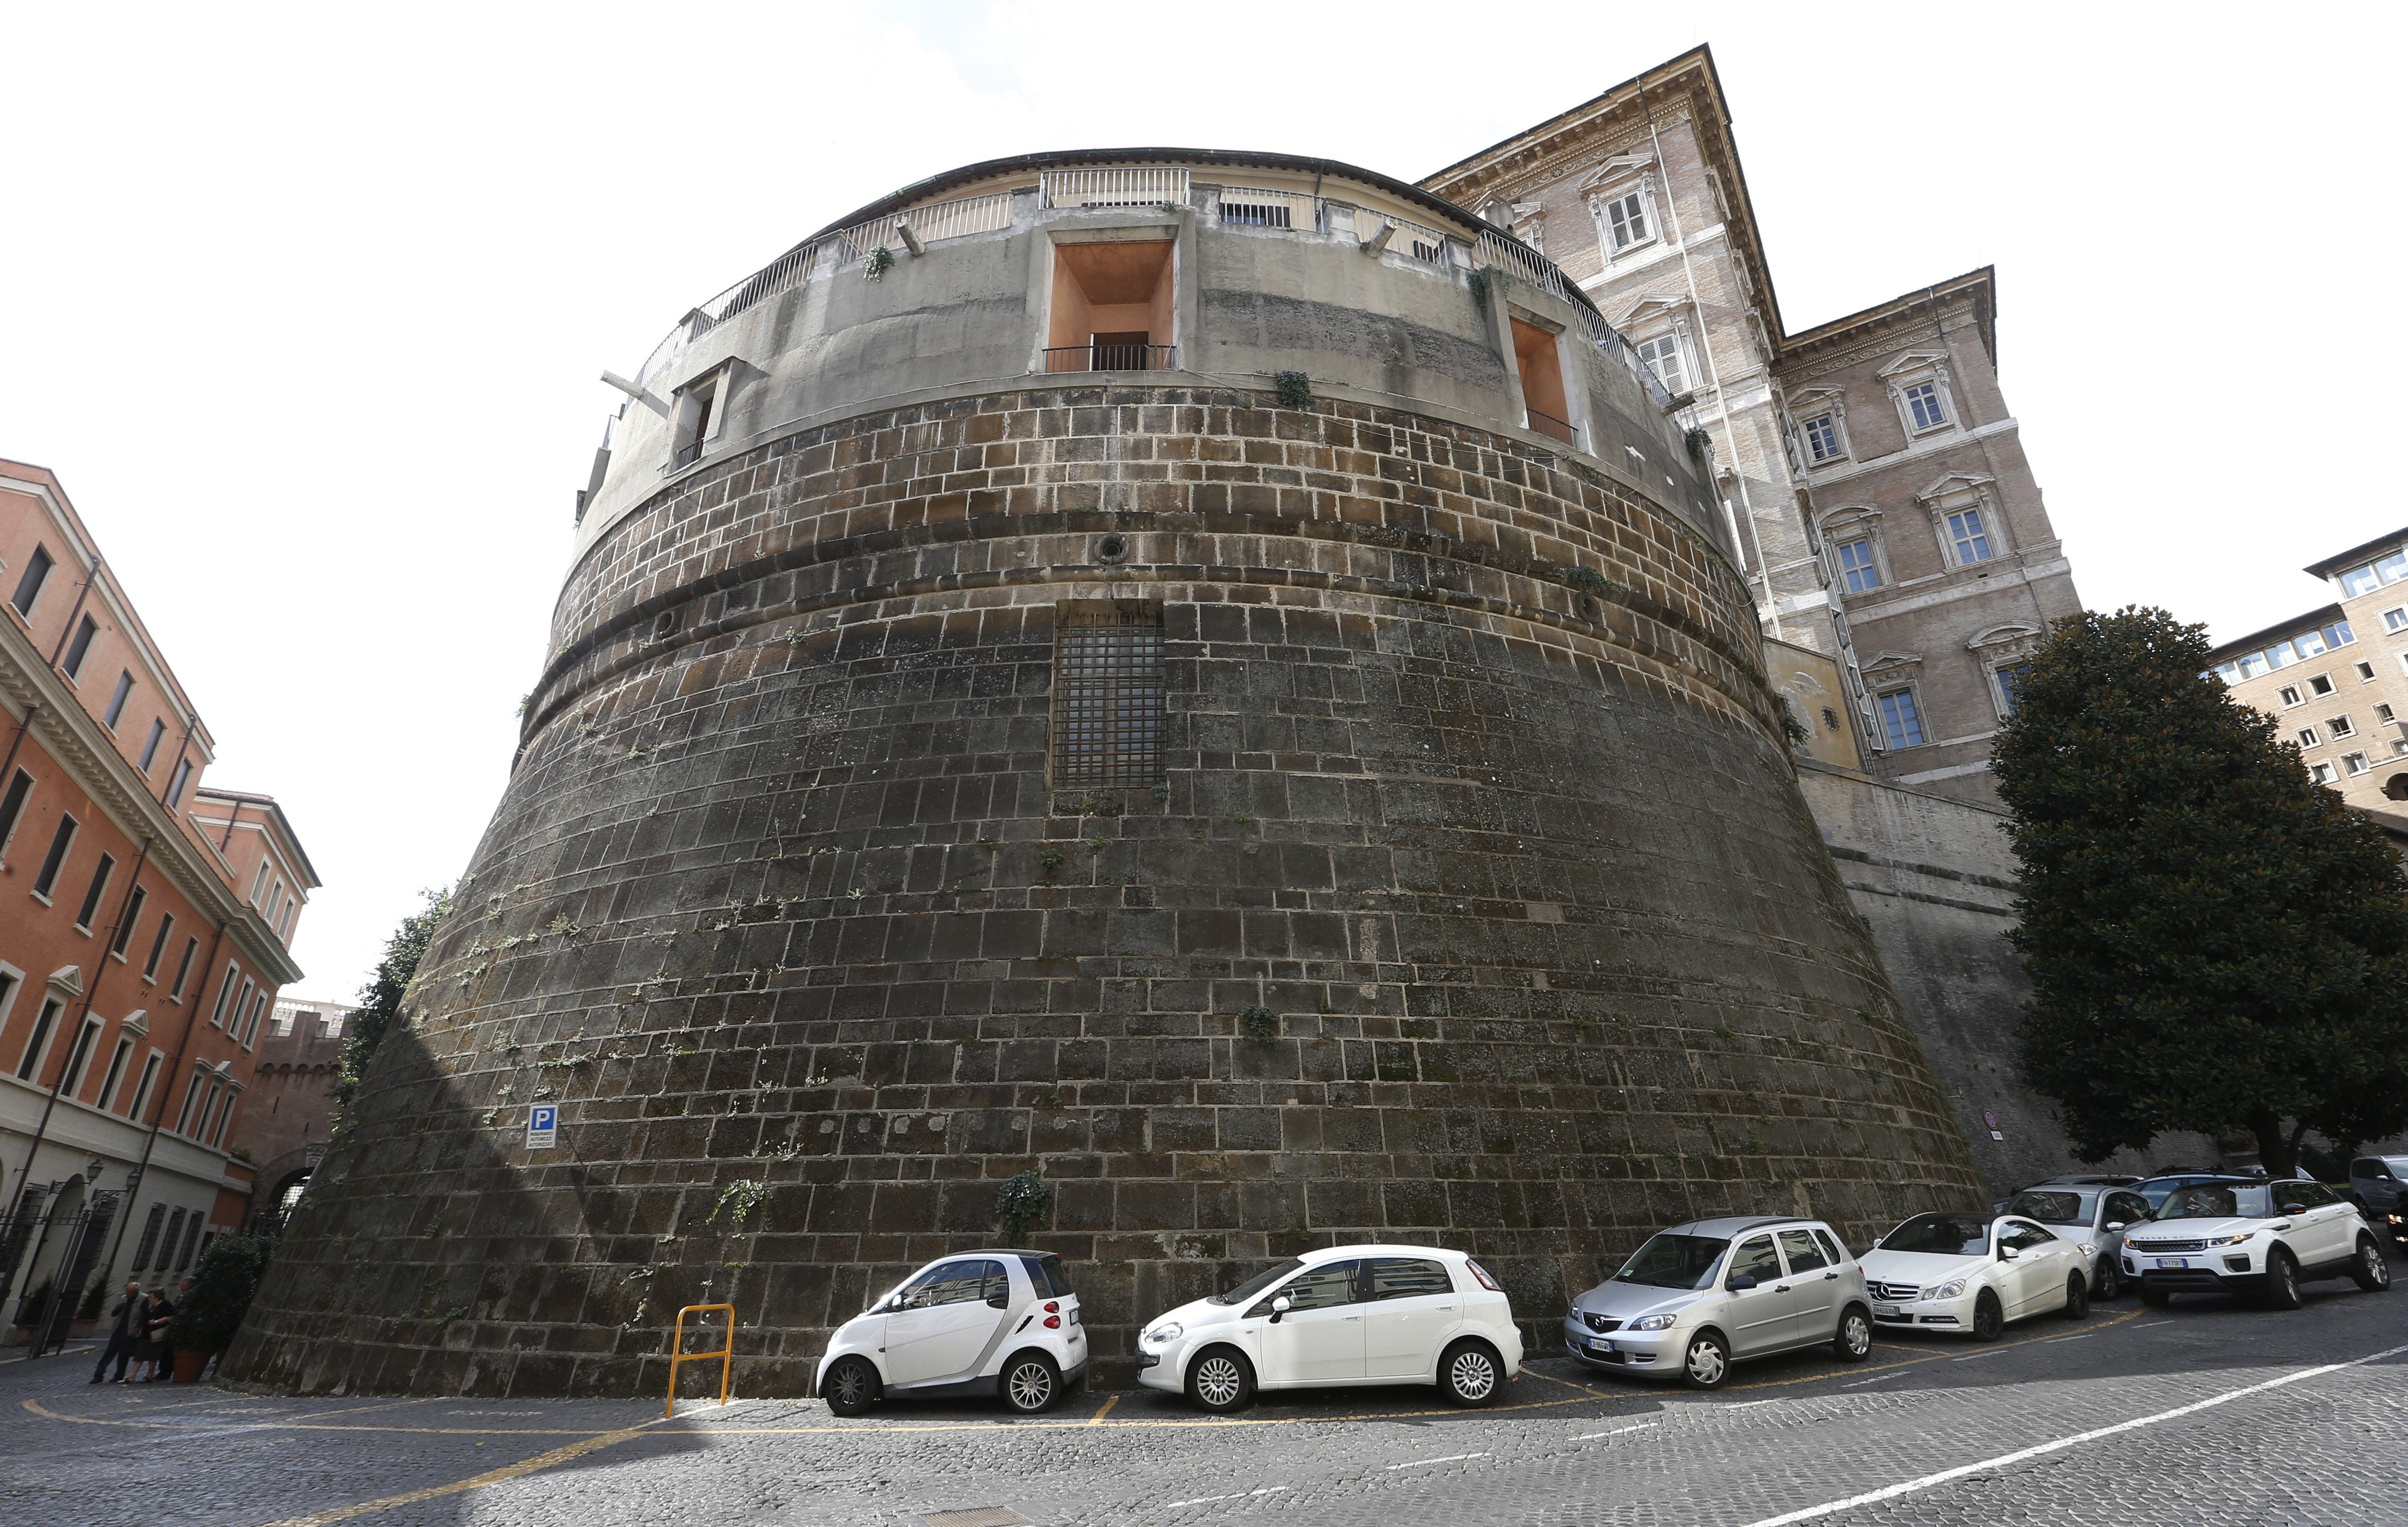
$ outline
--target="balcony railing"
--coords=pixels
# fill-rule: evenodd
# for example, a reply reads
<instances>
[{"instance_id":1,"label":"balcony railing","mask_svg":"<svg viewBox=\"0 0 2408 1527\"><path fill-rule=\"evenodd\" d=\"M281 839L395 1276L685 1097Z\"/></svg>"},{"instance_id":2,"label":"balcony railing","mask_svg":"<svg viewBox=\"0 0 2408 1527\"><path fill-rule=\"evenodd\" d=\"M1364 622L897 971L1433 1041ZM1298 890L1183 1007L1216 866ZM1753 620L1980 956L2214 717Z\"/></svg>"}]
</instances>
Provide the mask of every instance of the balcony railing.
<instances>
[{"instance_id":1,"label":"balcony railing","mask_svg":"<svg viewBox=\"0 0 2408 1527\"><path fill-rule=\"evenodd\" d=\"M1552 415L1526 405L1529 428L1576 447L1578 442L1575 431L1571 424Z\"/></svg>"},{"instance_id":2,"label":"balcony railing","mask_svg":"<svg viewBox=\"0 0 2408 1527\"><path fill-rule=\"evenodd\" d=\"M880 247L901 247L896 225L906 225L923 244L1010 227L1013 193L1006 192L913 207L844 229L837 235L844 260L862 259Z\"/></svg>"},{"instance_id":3,"label":"balcony railing","mask_svg":"<svg viewBox=\"0 0 2408 1527\"><path fill-rule=\"evenodd\" d=\"M1218 193L1219 220L1224 224L1320 232L1322 204L1311 193L1225 185Z\"/></svg>"},{"instance_id":4,"label":"balcony railing","mask_svg":"<svg viewBox=\"0 0 2408 1527\"><path fill-rule=\"evenodd\" d=\"M1171 369L1175 364L1175 346L1106 343L1047 349L1044 352L1046 372L1137 371Z\"/></svg>"},{"instance_id":5,"label":"balcony railing","mask_svg":"<svg viewBox=\"0 0 2408 1527\"><path fill-rule=\"evenodd\" d=\"M1044 171L1041 181L1043 205L1048 207L1082 207L1184 204L1189 196L1189 170L1183 167L1117 166Z\"/></svg>"},{"instance_id":6,"label":"balcony railing","mask_svg":"<svg viewBox=\"0 0 2408 1527\"><path fill-rule=\"evenodd\" d=\"M671 469L676 470L690 465L698 461L704 452L705 441L696 440L676 449L672 455Z\"/></svg>"},{"instance_id":7,"label":"balcony railing","mask_svg":"<svg viewBox=\"0 0 2408 1527\"><path fill-rule=\"evenodd\" d=\"M1377 236L1382 226L1392 225L1398 230L1387 248L1398 253L1443 268L1453 268L1455 261L1450 251L1451 239L1444 233L1417 222L1358 207L1354 212L1354 231L1358 240L1367 241Z\"/></svg>"}]
</instances>

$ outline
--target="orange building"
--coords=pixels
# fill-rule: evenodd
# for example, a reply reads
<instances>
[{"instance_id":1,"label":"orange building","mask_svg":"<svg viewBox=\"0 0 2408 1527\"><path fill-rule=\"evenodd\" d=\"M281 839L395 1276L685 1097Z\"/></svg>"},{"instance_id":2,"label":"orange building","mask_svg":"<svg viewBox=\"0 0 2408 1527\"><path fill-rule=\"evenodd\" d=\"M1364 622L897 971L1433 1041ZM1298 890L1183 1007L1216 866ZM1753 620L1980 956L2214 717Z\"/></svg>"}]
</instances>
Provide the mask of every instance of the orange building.
<instances>
[{"instance_id":1,"label":"orange building","mask_svg":"<svg viewBox=\"0 0 2408 1527\"><path fill-rule=\"evenodd\" d=\"M129 1276L171 1284L212 1236L237 1224L251 1190L250 1167L228 1152L253 1053L278 991L301 976L287 949L301 909L318 880L292 828L271 797L205 785L213 738L52 473L0 460L0 1329L24 1321L43 1288L114 1288Z\"/></svg>"}]
</instances>

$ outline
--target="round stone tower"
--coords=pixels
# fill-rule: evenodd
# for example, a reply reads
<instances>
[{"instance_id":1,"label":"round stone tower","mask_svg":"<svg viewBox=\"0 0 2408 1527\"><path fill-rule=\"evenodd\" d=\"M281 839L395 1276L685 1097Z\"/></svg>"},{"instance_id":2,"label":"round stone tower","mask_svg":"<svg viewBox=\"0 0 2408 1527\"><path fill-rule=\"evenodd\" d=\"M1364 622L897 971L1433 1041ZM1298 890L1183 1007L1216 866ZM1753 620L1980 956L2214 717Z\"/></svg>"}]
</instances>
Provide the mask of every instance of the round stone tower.
<instances>
[{"instance_id":1,"label":"round stone tower","mask_svg":"<svg viewBox=\"0 0 2408 1527\"><path fill-rule=\"evenodd\" d=\"M998 1237L998 1187L1029 1170L1052 1189L1044 1215L1010 1232L1071 1264L1105 1382L1125 1378L1139 1322L1272 1257L1349 1239L1434 1241L1476 1250L1534 1328L1655 1226L1706 1213L1813 1210L1857 1238L1903 1213L1979 1196L1965 1151L1797 790L1727 522L1674 401L1545 258L1441 200L1358 167L1279 155L1151 150L1030 157L955 170L869 206L686 317L635 378L592 485L510 782L347 1133L326 1157L225 1367L231 1377L312 1391L622 1394L657 1386L678 1306L733 1302L743 1393L802 1393L827 1332L912 1264ZM529 1108L557 1107L557 1143L531 1145Z\"/></svg>"}]
</instances>

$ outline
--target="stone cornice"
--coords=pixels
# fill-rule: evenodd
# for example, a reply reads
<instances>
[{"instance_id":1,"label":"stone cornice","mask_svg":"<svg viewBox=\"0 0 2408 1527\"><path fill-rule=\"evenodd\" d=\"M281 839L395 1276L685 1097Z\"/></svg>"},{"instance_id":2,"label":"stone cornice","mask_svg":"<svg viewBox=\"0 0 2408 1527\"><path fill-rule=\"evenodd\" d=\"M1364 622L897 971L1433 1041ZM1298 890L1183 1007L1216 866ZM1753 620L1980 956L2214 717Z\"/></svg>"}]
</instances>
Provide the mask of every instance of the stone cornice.
<instances>
[{"instance_id":1,"label":"stone cornice","mask_svg":"<svg viewBox=\"0 0 2408 1527\"><path fill-rule=\"evenodd\" d=\"M239 902L221 857L150 793L148 787L13 618L0 618L0 694L12 730L34 704L41 706L32 735L131 842L151 841L146 868L157 871L208 923L224 925L248 964L282 985L300 979L302 973L258 913Z\"/></svg>"}]
</instances>

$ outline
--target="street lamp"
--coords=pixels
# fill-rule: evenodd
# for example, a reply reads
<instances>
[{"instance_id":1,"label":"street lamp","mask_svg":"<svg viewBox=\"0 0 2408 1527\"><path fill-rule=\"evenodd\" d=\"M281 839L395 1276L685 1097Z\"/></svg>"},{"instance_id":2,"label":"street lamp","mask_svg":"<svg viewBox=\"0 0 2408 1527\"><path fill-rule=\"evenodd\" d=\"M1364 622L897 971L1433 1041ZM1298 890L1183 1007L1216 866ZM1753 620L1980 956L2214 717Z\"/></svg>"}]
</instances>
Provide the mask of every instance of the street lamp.
<instances>
[{"instance_id":1,"label":"street lamp","mask_svg":"<svg viewBox=\"0 0 2408 1527\"><path fill-rule=\"evenodd\" d=\"M100 1177L105 1167L105 1162L96 1155L86 1166L85 1179L88 1185L96 1190Z\"/></svg>"}]
</instances>

